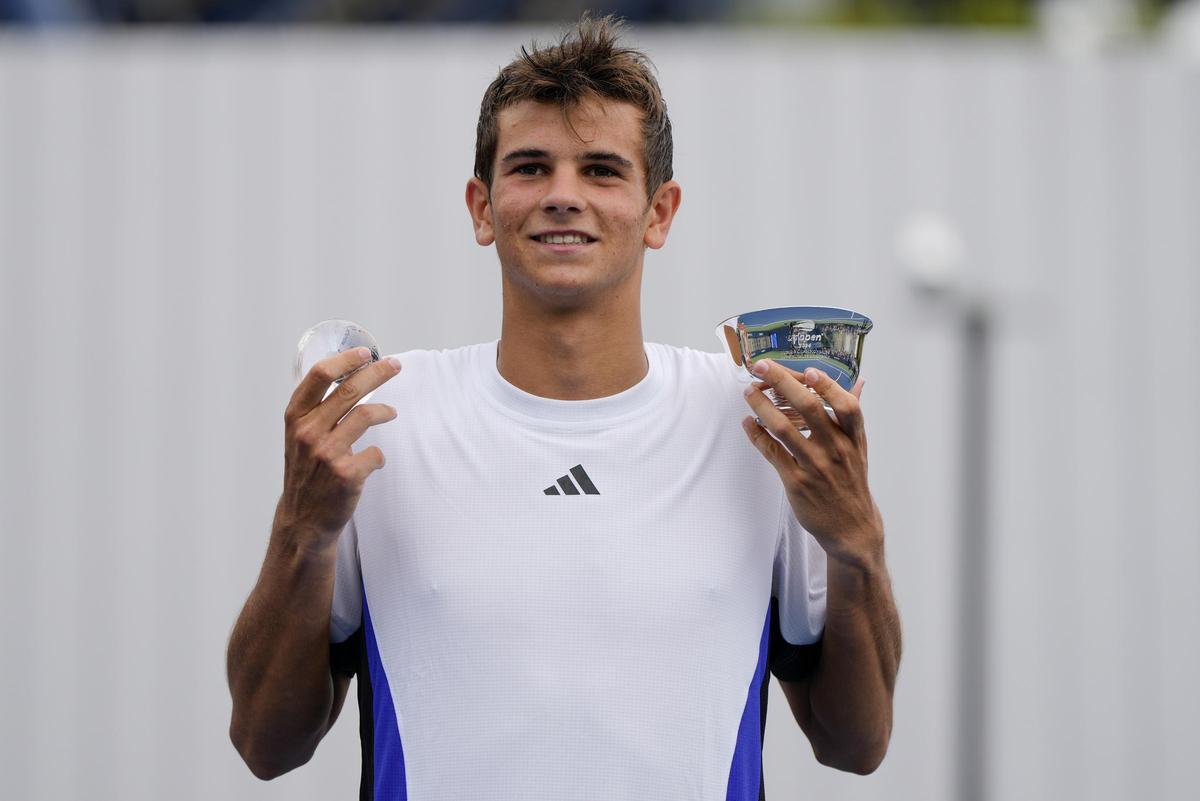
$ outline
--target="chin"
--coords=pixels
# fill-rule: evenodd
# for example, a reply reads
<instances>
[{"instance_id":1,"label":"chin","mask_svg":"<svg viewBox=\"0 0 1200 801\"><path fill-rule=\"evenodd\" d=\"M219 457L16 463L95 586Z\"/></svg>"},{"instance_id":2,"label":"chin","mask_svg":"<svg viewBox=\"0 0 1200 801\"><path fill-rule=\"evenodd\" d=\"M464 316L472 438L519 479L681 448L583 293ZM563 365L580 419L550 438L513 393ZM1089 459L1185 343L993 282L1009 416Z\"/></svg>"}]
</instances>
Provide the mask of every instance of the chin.
<instances>
[{"instance_id":1,"label":"chin","mask_svg":"<svg viewBox=\"0 0 1200 801\"><path fill-rule=\"evenodd\" d=\"M605 294L611 294L613 290L634 276L615 274L592 259L548 260L533 258L527 261L516 259L509 260L502 258L501 263L503 281L509 290L530 298L540 298L565 308L585 305Z\"/></svg>"},{"instance_id":2,"label":"chin","mask_svg":"<svg viewBox=\"0 0 1200 801\"><path fill-rule=\"evenodd\" d=\"M576 308L587 305L598 295L603 288L590 283L579 280L579 276L562 277L543 274L514 273L510 272L505 275L505 292L514 294L538 304L564 309Z\"/></svg>"}]
</instances>

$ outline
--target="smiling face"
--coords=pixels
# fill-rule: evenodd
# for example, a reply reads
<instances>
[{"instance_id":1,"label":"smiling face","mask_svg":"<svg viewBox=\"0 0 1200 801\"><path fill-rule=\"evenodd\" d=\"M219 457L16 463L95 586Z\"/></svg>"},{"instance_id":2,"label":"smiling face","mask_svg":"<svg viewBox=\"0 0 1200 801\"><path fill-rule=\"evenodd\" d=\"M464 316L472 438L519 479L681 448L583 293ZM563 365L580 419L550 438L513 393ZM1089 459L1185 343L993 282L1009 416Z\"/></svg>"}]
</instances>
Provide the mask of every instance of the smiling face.
<instances>
[{"instance_id":1,"label":"smiling face","mask_svg":"<svg viewBox=\"0 0 1200 801\"><path fill-rule=\"evenodd\" d=\"M644 247L662 247L680 199L678 183L667 181L647 200L640 111L629 103L589 98L570 111L569 125L559 105L526 100L503 109L497 114L498 136L491 190L478 178L471 179L466 191L479 245L496 244L506 288L553 307L579 307L613 295L614 287L639 288Z\"/></svg>"}]
</instances>

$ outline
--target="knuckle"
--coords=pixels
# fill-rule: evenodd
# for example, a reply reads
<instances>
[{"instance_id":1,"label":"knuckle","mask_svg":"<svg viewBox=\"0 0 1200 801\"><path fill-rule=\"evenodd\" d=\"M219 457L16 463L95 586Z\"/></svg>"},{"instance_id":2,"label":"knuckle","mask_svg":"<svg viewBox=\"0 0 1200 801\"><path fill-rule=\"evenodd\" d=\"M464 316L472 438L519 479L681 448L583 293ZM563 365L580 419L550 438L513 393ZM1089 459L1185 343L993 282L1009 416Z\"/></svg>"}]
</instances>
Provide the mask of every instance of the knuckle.
<instances>
[{"instance_id":1,"label":"knuckle","mask_svg":"<svg viewBox=\"0 0 1200 801\"><path fill-rule=\"evenodd\" d=\"M321 377L326 384L332 383L338 378L340 374L331 359L327 359L316 363L311 370Z\"/></svg>"},{"instance_id":2,"label":"knuckle","mask_svg":"<svg viewBox=\"0 0 1200 801\"><path fill-rule=\"evenodd\" d=\"M792 423L785 417L773 416L769 420L764 421L768 429L772 434L781 439L785 437L794 427Z\"/></svg>"},{"instance_id":3,"label":"knuckle","mask_svg":"<svg viewBox=\"0 0 1200 801\"><path fill-rule=\"evenodd\" d=\"M348 380L338 385L333 394L340 400L350 400L358 396L358 391L356 387Z\"/></svg>"},{"instance_id":4,"label":"knuckle","mask_svg":"<svg viewBox=\"0 0 1200 801\"><path fill-rule=\"evenodd\" d=\"M351 487L357 482L357 470L350 459L346 458L337 458L330 465L330 470L335 480L344 487Z\"/></svg>"},{"instance_id":5,"label":"knuckle","mask_svg":"<svg viewBox=\"0 0 1200 801\"><path fill-rule=\"evenodd\" d=\"M310 456L317 461L326 465L327 469L335 473L337 472L340 454L336 453L330 445L322 443L312 447Z\"/></svg>"},{"instance_id":6,"label":"knuckle","mask_svg":"<svg viewBox=\"0 0 1200 801\"><path fill-rule=\"evenodd\" d=\"M293 429L292 439L300 448L304 452L312 452L318 444L319 440L318 434L312 426L300 424Z\"/></svg>"},{"instance_id":7,"label":"knuckle","mask_svg":"<svg viewBox=\"0 0 1200 801\"><path fill-rule=\"evenodd\" d=\"M356 426L363 427L370 421L371 410L361 405L352 408L342 419L338 424L339 428L344 426L348 427L342 429L344 432Z\"/></svg>"},{"instance_id":8,"label":"knuckle","mask_svg":"<svg viewBox=\"0 0 1200 801\"><path fill-rule=\"evenodd\" d=\"M782 478L787 488L792 491L796 491L804 485L805 481L805 472L794 462L785 468Z\"/></svg>"},{"instance_id":9,"label":"knuckle","mask_svg":"<svg viewBox=\"0 0 1200 801\"><path fill-rule=\"evenodd\" d=\"M803 388L798 394L801 396L801 403L808 409L813 410L824 405L824 403L820 395L808 388Z\"/></svg>"}]
</instances>

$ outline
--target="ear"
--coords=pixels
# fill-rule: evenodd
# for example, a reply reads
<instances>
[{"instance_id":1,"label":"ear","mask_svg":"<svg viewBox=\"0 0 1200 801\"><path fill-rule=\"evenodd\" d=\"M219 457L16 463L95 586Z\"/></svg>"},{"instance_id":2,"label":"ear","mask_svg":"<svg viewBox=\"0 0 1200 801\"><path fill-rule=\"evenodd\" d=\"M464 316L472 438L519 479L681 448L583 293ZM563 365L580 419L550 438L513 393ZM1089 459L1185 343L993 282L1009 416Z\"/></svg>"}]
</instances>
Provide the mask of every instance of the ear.
<instances>
[{"instance_id":1,"label":"ear","mask_svg":"<svg viewBox=\"0 0 1200 801\"><path fill-rule=\"evenodd\" d=\"M481 246L491 245L495 239L492 218L492 210L489 190L482 180L477 177L471 177L466 187L466 202L472 218L476 241Z\"/></svg>"},{"instance_id":2,"label":"ear","mask_svg":"<svg viewBox=\"0 0 1200 801\"><path fill-rule=\"evenodd\" d=\"M665 244L670 227L681 201L681 186L673 180L665 182L659 187L651 201L648 211L648 223L644 238L644 243L648 248L659 249Z\"/></svg>"}]
</instances>

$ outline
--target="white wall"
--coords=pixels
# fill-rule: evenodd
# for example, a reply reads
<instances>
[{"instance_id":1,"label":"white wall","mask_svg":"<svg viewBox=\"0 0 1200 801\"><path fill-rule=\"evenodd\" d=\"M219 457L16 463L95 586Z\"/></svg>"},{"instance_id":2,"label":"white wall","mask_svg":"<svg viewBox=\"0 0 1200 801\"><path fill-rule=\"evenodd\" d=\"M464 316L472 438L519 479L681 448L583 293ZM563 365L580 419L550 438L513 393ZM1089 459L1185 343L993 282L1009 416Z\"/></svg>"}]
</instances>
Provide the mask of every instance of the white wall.
<instances>
[{"instance_id":1,"label":"white wall","mask_svg":"<svg viewBox=\"0 0 1200 801\"><path fill-rule=\"evenodd\" d=\"M674 123L684 203L667 248L648 257L644 296L646 338L715 350L712 327L729 314L777 304L845 304L875 317L864 369L874 491L887 519L889 556L906 635L892 748L880 771L863 778L819 767L774 686L765 759L770 799L952 799L957 791L958 556L970 533L959 530L960 421L957 322L915 294L895 256L895 233L914 211L937 210L961 228L971 287L993 299L997 332L990 454L986 794L993 800L1191 798L1200 701L1198 429L1200 338L1193 312L1200 293L1200 75L1133 51L1094 63L1060 63L1017 41L981 39L853 39L649 30L640 38L656 61ZM229 630L257 574L282 476L282 420L296 339L314 321L340 315L364 323L388 350L457 346L499 335L499 284L493 252L474 246L461 195L472 165L475 118L482 90L529 32L424 30L374 34L0 38L0 329L9 349L0 401L3 461L0 575L0 797L18 799L293 799L351 797L358 790L357 717L352 703L310 764L268 785L253 779L228 742L224 650Z\"/></svg>"}]
</instances>

